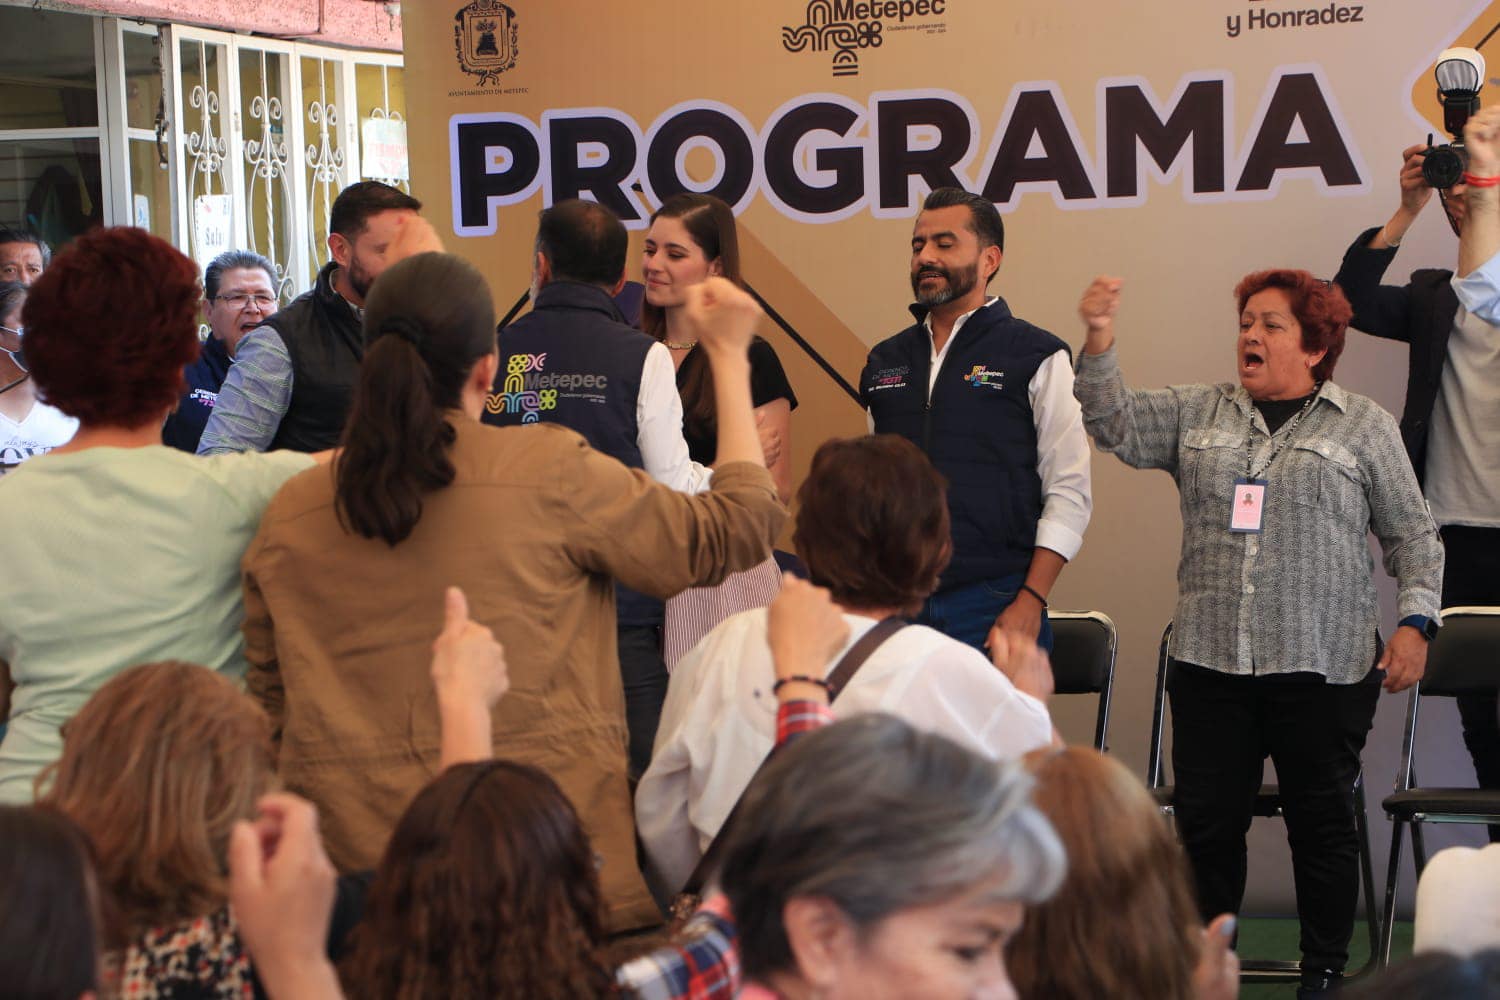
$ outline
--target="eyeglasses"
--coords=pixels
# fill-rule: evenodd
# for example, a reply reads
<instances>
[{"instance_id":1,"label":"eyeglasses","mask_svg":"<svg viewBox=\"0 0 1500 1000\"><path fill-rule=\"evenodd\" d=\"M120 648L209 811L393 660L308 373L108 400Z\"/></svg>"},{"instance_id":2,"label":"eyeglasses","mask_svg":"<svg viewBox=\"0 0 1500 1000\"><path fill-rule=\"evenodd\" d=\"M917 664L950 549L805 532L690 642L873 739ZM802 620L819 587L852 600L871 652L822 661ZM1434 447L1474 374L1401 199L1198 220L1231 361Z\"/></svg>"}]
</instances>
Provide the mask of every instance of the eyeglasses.
<instances>
[{"instance_id":1,"label":"eyeglasses","mask_svg":"<svg viewBox=\"0 0 1500 1000\"><path fill-rule=\"evenodd\" d=\"M216 296L215 300L223 303L233 309L242 309L252 303L262 310L267 309L275 305L277 301L275 297L259 294L230 293L230 294Z\"/></svg>"},{"instance_id":2,"label":"eyeglasses","mask_svg":"<svg viewBox=\"0 0 1500 1000\"><path fill-rule=\"evenodd\" d=\"M23 337L24 333L24 327L11 328L0 324L0 332L6 332L15 334L18 337Z\"/></svg>"}]
</instances>

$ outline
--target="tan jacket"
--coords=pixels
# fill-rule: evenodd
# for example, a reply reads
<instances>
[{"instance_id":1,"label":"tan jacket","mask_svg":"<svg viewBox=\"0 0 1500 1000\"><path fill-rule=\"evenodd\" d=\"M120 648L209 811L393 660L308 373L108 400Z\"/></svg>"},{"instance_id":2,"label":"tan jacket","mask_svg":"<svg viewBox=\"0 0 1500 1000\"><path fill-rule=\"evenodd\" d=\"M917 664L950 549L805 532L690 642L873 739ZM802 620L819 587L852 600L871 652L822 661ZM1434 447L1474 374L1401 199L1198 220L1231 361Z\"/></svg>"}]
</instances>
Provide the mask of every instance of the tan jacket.
<instances>
[{"instance_id":1,"label":"tan jacket","mask_svg":"<svg viewBox=\"0 0 1500 1000\"><path fill-rule=\"evenodd\" d=\"M544 768L572 800L602 862L600 876L613 930L652 924L659 918L638 870L626 765L626 730L615 634L613 579L661 598L765 560L785 517L768 472L750 463L731 464L716 470L712 492L691 496L674 492L587 446L582 436L556 425L498 429L459 417L452 459L457 473L452 485L427 496L413 534L394 547L344 531L335 516L331 465L293 477L272 501L243 560L249 692L270 712L279 745L279 771L287 788L316 802L329 855L342 871L373 868L401 812L436 771L439 758L439 717L429 672L431 643L441 629L444 587L458 584L467 594L474 619L492 628L505 649L511 688L494 713L496 755Z\"/></svg>"}]
</instances>

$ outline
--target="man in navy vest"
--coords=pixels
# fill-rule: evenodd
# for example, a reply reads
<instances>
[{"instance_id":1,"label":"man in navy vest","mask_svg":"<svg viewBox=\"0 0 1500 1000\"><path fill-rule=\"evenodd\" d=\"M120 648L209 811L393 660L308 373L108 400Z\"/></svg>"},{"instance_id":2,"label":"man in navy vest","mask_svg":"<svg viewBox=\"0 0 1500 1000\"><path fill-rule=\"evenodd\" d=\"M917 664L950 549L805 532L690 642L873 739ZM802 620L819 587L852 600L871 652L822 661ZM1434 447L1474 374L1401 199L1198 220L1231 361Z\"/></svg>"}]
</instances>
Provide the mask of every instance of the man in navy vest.
<instances>
[{"instance_id":1,"label":"man in navy vest","mask_svg":"<svg viewBox=\"0 0 1500 1000\"><path fill-rule=\"evenodd\" d=\"M1089 449L1074 391L1069 349L1059 338L1013 316L1004 299L986 294L1003 255L1004 227L993 203L955 187L931 191L913 229L910 270L916 323L872 348L861 378L861 396L875 433L897 433L920 446L947 480L953 555L936 591L924 605L918 621L981 649L992 627L1032 637L1050 651L1052 638L1046 618L1047 597L1064 564L1078 552L1091 512Z\"/></svg>"},{"instance_id":2,"label":"man in navy vest","mask_svg":"<svg viewBox=\"0 0 1500 1000\"><path fill-rule=\"evenodd\" d=\"M556 421L582 434L593 447L675 489L693 493L707 487L710 471L691 461L682 432L682 412L672 360L661 343L625 323L614 299L623 286L628 240L624 226L608 209L592 202L573 199L559 202L541 213L533 262L532 311L499 332L501 363L483 420L496 426ZM660 650L664 602L617 587L618 639L630 742L630 771L637 777L648 765L669 676Z\"/></svg>"}]
</instances>

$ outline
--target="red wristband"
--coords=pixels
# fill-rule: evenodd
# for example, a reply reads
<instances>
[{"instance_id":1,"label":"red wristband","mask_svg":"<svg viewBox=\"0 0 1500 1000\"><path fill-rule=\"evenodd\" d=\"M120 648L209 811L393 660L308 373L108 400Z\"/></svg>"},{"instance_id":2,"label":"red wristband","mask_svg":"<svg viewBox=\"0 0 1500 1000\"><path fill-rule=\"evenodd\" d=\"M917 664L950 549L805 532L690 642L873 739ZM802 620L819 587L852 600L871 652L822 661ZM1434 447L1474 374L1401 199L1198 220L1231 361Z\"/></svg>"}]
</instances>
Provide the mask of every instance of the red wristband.
<instances>
[{"instance_id":1,"label":"red wristband","mask_svg":"<svg viewBox=\"0 0 1500 1000\"><path fill-rule=\"evenodd\" d=\"M1477 176L1466 171L1463 175L1464 182L1469 186L1482 188L1500 186L1500 175L1488 177L1483 177Z\"/></svg>"}]
</instances>

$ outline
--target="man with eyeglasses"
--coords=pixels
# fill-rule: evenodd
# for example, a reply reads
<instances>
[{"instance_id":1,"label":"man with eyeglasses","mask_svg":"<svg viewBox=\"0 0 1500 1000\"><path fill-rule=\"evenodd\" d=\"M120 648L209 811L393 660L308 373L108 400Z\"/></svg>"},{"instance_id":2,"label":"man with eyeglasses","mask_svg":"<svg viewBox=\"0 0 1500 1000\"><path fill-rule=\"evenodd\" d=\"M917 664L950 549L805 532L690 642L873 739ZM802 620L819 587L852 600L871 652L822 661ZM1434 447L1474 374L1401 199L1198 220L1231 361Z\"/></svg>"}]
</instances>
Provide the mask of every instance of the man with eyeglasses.
<instances>
[{"instance_id":1,"label":"man with eyeglasses","mask_svg":"<svg viewBox=\"0 0 1500 1000\"><path fill-rule=\"evenodd\" d=\"M1413 272L1405 286L1380 284L1410 226L1434 195L1422 173L1425 144L1403 150L1399 207L1381 229L1364 231L1347 251L1336 279L1355 311L1350 327L1409 345L1409 371L1400 431L1445 546L1442 606L1500 605L1500 337L1494 288L1500 268L1500 244L1493 239L1500 215L1500 108L1485 108L1470 118L1464 132L1470 163L1459 183L1437 192L1448 222L1459 238L1456 269L1424 269ZM1466 694L1456 698L1465 739L1481 789L1500 789L1500 728L1494 694ZM1499 825L1490 827L1491 841L1500 841Z\"/></svg>"},{"instance_id":2,"label":"man with eyeglasses","mask_svg":"<svg viewBox=\"0 0 1500 1000\"><path fill-rule=\"evenodd\" d=\"M202 345L199 358L183 370L188 388L162 429L163 444L194 454L242 338L278 310L279 302L275 291L277 283L273 262L252 251L230 250L219 255L205 268L203 312L211 333Z\"/></svg>"}]
</instances>

